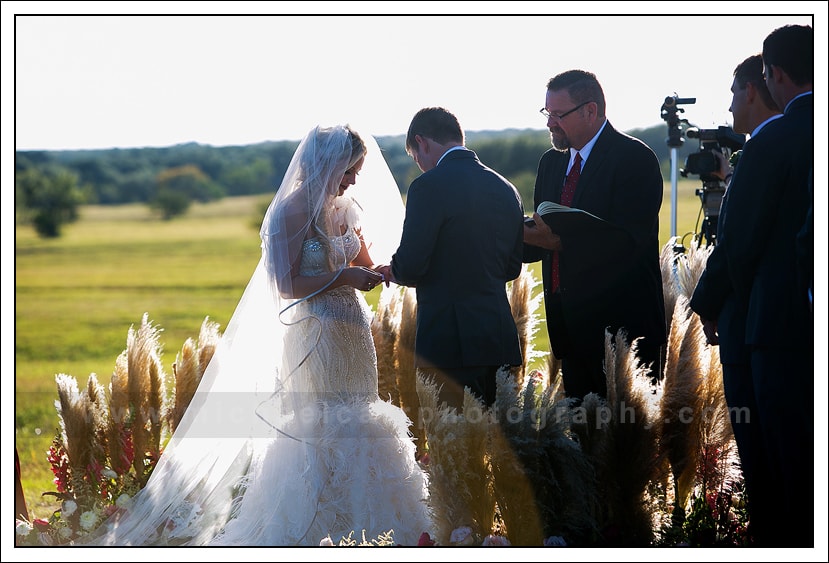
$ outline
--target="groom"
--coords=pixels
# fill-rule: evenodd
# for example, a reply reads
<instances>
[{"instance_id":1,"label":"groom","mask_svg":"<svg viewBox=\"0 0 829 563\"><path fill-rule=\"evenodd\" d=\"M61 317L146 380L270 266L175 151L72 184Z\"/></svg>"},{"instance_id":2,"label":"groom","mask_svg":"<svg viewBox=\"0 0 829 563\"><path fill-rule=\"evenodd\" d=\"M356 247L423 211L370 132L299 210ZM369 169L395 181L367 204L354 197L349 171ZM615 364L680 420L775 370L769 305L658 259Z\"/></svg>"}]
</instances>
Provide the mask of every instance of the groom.
<instances>
[{"instance_id":1,"label":"groom","mask_svg":"<svg viewBox=\"0 0 829 563\"><path fill-rule=\"evenodd\" d=\"M521 275L523 239L523 208L520 196L515 187L498 173L482 164L475 153L464 146L464 133L456 117L442 107L423 108L413 117L406 138L406 150L424 173L413 181L409 187L401 242L384 274L389 281L416 288L417 306L415 365L423 375L432 376L440 389L440 400L460 410L466 386L487 405L495 404L496 371L502 366L522 365L522 358L517 331L506 292L506 283Z\"/></svg>"}]
</instances>

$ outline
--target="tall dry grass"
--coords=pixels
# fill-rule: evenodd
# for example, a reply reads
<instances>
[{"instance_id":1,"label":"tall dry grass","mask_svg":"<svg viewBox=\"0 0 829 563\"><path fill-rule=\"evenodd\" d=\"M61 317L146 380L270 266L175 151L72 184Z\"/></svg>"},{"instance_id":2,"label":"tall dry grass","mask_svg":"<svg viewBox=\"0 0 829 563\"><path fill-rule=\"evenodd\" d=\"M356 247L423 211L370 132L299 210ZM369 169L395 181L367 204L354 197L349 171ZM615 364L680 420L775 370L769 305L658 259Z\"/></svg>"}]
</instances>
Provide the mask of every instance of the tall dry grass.
<instances>
[{"instance_id":1,"label":"tall dry grass","mask_svg":"<svg viewBox=\"0 0 829 563\"><path fill-rule=\"evenodd\" d=\"M395 404L400 404L400 396L397 381L398 366L395 352L399 333L399 316L396 311L400 303L401 292L386 288L384 288L378 301L378 306L370 326L376 350L378 373L378 392L380 397Z\"/></svg>"},{"instance_id":2,"label":"tall dry grass","mask_svg":"<svg viewBox=\"0 0 829 563\"><path fill-rule=\"evenodd\" d=\"M536 312L543 297L542 291L533 298L533 293L539 282L525 264L519 277L510 282L508 296L512 315L516 325L522 357L524 361L521 365L514 368L512 372L519 387L523 386L527 369L535 359L544 354L534 349L533 343L535 336L539 329L539 317Z\"/></svg>"},{"instance_id":3,"label":"tall dry grass","mask_svg":"<svg viewBox=\"0 0 829 563\"><path fill-rule=\"evenodd\" d=\"M411 430L414 436L416 449L416 455L418 459L428 450L425 427L424 423L421 419L421 411L419 397L417 390L417 372L415 366L415 348L417 305L415 289L406 287L398 287L400 294L397 300L397 320L395 324L399 331L396 340L394 364L398 370L396 379L400 406L412 422Z\"/></svg>"},{"instance_id":4,"label":"tall dry grass","mask_svg":"<svg viewBox=\"0 0 829 563\"><path fill-rule=\"evenodd\" d=\"M188 406L192 400L208 365L213 356L220 337L219 324L205 318L202 324L197 342L190 338L186 339L181 350L177 353L173 368L174 383L172 405L167 415L167 422L171 434L176 430Z\"/></svg>"},{"instance_id":5,"label":"tall dry grass","mask_svg":"<svg viewBox=\"0 0 829 563\"><path fill-rule=\"evenodd\" d=\"M607 398L602 410L598 411L607 421L604 459L594 458L599 475L600 489L604 504L603 516L604 534L609 543L625 545L648 545L653 539L651 517L645 508L648 484L659 477L659 471L662 466L659 449L659 433L657 424L659 389L652 382L650 370L639 362L636 352L638 340L629 345L624 330L614 335L606 333L605 350L605 366L607 389Z\"/></svg>"},{"instance_id":6,"label":"tall dry grass","mask_svg":"<svg viewBox=\"0 0 829 563\"><path fill-rule=\"evenodd\" d=\"M700 245L695 237L684 254L675 254L668 259L667 246L663 249L661 263L663 276L666 307L672 303L666 359L663 395L660 405L661 413L661 450L669 462L674 490L674 510L680 522L688 509L691 497L698 491L720 491L731 488L741 477L736 449L723 388L722 373L718 347L708 345L699 318L688 305L714 247Z\"/></svg>"},{"instance_id":7,"label":"tall dry grass","mask_svg":"<svg viewBox=\"0 0 829 563\"><path fill-rule=\"evenodd\" d=\"M79 389L77 378L66 374L56 376L58 398L56 405L61 431L53 444L50 455L57 476L56 483L59 498L71 498L87 509L113 502L119 493L133 494L145 484L160 456L167 438L171 435L193 395L206 366L212 356L218 336L218 325L205 319L199 338L198 349L189 338L177 356L175 388L169 390L161 362L160 327L152 324L145 313L138 328L131 326L128 331L126 348L116 359L108 390L91 374L84 389ZM172 403L166 398L171 395L175 397Z\"/></svg>"},{"instance_id":8,"label":"tall dry grass","mask_svg":"<svg viewBox=\"0 0 829 563\"><path fill-rule=\"evenodd\" d=\"M488 409L467 392L461 411L440 404L435 384L419 376L414 368L414 341L417 306L413 289L390 289L379 302L371 328L378 354L378 388L382 397L400 405L413 421L413 437L429 477L430 505L435 517L436 541L447 546L456 527L470 526L478 539L493 532L506 535L514 545L539 545L550 536L562 536L571 545L651 545L657 538L655 507L684 511L692 494L733 485L740 477L724 397L717 349L706 346L698 321L687 305L708 251L693 245L686 256L662 251L666 304L673 304L664 380L655 384L635 357L635 342L629 347L623 333L607 335L605 363L608 391L606 399L590 394L577 405L564 397L558 361L548 354L547 374L528 370L530 359L539 357L532 346L540 298L531 297L536 282L526 270L509 288L510 305L518 325L525 362L519 371L498 374L496 404ZM93 374L82 391L70 375L57 377L62 436L76 488L84 486L83 474L96 463L136 474L139 484L161 452L165 437L173 431L194 391L220 336L217 325L204 321L197 346L188 338L173 366L174 389L165 390L165 376L159 360L161 347L158 328L148 323L146 313L138 329L129 328L127 348L116 360L108 395ZM669 481L676 489L658 503L650 497ZM166 417L156 416L164 412L166 397L171 397Z\"/></svg>"},{"instance_id":9,"label":"tall dry grass","mask_svg":"<svg viewBox=\"0 0 829 563\"><path fill-rule=\"evenodd\" d=\"M665 521L653 513L657 504L668 510L688 511L691 494L738 481L717 350L706 345L698 320L687 305L711 249L699 247L695 240L685 255L674 252L672 243L667 244L661 254L666 307L670 306L670 330L663 383L651 377L648 369L638 362L635 343L628 345L623 331L615 335L607 334L605 363L608 391L606 399L590 394L576 407L564 398L560 375L560 361L548 354L548 376L526 371L534 305L528 301L533 280L519 278L510 289L510 302L519 330L526 366L498 379L497 406L487 413L498 422L489 424L485 462L472 464L485 473L478 482L490 481L495 500L493 519L500 524L497 531L507 534L515 545L539 545L541 538L562 534L572 542L599 545L651 545L660 538L655 522ZM431 501L439 517L439 537L445 540L451 528L470 524L470 506L465 507L456 489L460 476L454 466L469 454L453 457L446 427L427 425L426 440L430 455L429 472L433 480ZM421 388L421 404L441 412L430 387ZM654 490L662 490L671 482L676 489L655 504ZM476 533L487 532L476 518ZM547 421L543 428L538 423L541 416Z\"/></svg>"},{"instance_id":10,"label":"tall dry grass","mask_svg":"<svg viewBox=\"0 0 829 563\"><path fill-rule=\"evenodd\" d=\"M439 401L439 388L431 378L418 374L417 388L424 427L428 438L429 456L428 460L430 505L433 512L435 539L440 545L449 545L452 531L463 526L469 526L477 537L482 538L491 533L493 527L495 503L488 469L487 442L492 419L482 403L465 389L462 412Z\"/></svg>"},{"instance_id":11,"label":"tall dry grass","mask_svg":"<svg viewBox=\"0 0 829 563\"><path fill-rule=\"evenodd\" d=\"M81 390L74 377L64 374L57 374L56 379L59 400L55 402L60 421L62 444L68 458L71 482L63 484L61 488L75 491L83 495L91 495L95 493L100 471L104 466L106 459L106 448L101 439L107 423L103 388L97 381L95 374L90 375L86 388Z\"/></svg>"}]
</instances>

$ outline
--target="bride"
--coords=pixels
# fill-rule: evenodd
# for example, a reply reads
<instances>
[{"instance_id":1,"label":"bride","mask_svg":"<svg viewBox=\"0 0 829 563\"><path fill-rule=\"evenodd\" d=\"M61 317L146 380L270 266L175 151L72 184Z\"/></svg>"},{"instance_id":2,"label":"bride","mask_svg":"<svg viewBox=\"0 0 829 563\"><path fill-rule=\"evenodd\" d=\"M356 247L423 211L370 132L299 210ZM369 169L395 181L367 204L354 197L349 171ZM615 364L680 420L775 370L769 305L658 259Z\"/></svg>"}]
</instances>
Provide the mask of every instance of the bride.
<instances>
[{"instance_id":1,"label":"bride","mask_svg":"<svg viewBox=\"0 0 829 563\"><path fill-rule=\"evenodd\" d=\"M266 213L261 229L262 257L204 375L197 392L149 480L127 511L104 524L94 543L109 545L201 545L270 546L319 545L324 540L337 544L342 537L369 541L391 531L395 544L416 545L421 533L432 531L428 506L426 477L417 463L408 420L401 409L379 398L376 354L370 330L370 310L360 290L369 290L382 281L376 264L387 263L400 239L404 209L393 178L373 138L362 139L350 126L316 127L300 142L281 184Z\"/></svg>"}]
</instances>

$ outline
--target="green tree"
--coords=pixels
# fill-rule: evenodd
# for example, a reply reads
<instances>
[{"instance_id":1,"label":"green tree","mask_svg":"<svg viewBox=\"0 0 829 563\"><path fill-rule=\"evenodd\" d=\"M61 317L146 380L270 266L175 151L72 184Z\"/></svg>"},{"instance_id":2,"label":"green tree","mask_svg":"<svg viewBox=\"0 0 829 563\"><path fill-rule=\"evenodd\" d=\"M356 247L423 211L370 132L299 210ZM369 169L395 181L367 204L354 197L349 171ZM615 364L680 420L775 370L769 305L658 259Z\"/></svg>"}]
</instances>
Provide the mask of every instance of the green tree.
<instances>
[{"instance_id":1,"label":"green tree","mask_svg":"<svg viewBox=\"0 0 829 563\"><path fill-rule=\"evenodd\" d=\"M28 168L15 175L16 217L32 224L39 236L46 238L60 237L62 225L78 220L78 208L84 201L83 193L79 187L77 175L67 169L59 167L45 167L40 169Z\"/></svg>"},{"instance_id":2,"label":"green tree","mask_svg":"<svg viewBox=\"0 0 829 563\"><path fill-rule=\"evenodd\" d=\"M270 188L275 191L275 187L269 185L270 179L273 175L273 165L267 157L261 156L251 162L228 167L219 179L219 183L223 186L229 196L259 194Z\"/></svg>"},{"instance_id":3,"label":"green tree","mask_svg":"<svg viewBox=\"0 0 829 563\"><path fill-rule=\"evenodd\" d=\"M157 175L156 180L155 193L149 202L149 206L160 214L165 221L185 213L193 201L206 202L222 198L223 194L221 190L199 167L192 165L186 165L164 170Z\"/></svg>"}]
</instances>

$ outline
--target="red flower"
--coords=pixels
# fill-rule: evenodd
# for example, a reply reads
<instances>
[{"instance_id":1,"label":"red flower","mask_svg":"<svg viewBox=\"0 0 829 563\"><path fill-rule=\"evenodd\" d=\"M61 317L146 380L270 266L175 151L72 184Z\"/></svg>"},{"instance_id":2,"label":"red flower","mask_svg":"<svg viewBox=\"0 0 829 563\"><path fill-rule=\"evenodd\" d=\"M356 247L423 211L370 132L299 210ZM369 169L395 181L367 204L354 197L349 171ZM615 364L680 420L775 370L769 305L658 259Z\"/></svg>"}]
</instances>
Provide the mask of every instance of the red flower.
<instances>
[{"instance_id":1,"label":"red flower","mask_svg":"<svg viewBox=\"0 0 829 563\"><path fill-rule=\"evenodd\" d=\"M119 459L112 459L113 470L120 475L127 473L132 465L134 458L134 451L132 430L128 425L118 424L118 430L119 442L121 454L119 455Z\"/></svg>"},{"instance_id":2,"label":"red flower","mask_svg":"<svg viewBox=\"0 0 829 563\"><path fill-rule=\"evenodd\" d=\"M418 547L429 546L433 546L435 543L435 541L431 539L430 534L426 532L423 532L420 537L418 541Z\"/></svg>"},{"instance_id":3,"label":"red flower","mask_svg":"<svg viewBox=\"0 0 829 563\"><path fill-rule=\"evenodd\" d=\"M71 489L70 467L68 457L62 443L58 439L54 439L47 453L47 460L49 461L52 471L55 476L53 481L57 488L57 493L68 493Z\"/></svg>"},{"instance_id":4,"label":"red flower","mask_svg":"<svg viewBox=\"0 0 829 563\"><path fill-rule=\"evenodd\" d=\"M46 519L36 518L32 523L36 531L41 532L48 532L50 528L50 524Z\"/></svg>"}]
</instances>

